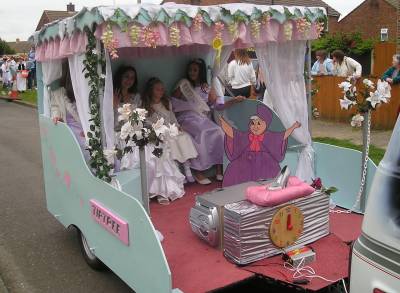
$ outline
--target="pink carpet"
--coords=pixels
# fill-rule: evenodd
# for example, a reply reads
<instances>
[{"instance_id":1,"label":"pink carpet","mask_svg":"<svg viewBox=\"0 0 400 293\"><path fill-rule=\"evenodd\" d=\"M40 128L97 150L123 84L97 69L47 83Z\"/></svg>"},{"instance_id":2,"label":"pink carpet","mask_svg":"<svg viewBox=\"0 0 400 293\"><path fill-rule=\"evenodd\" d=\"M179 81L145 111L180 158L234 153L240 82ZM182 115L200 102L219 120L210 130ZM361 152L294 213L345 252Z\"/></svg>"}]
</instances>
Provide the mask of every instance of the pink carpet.
<instances>
[{"instance_id":1,"label":"pink carpet","mask_svg":"<svg viewBox=\"0 0 400 293\"><path fill-rule=\"evenodd\" d=\"M209 186L202 186L195 184L186 186L186 195L181 199L177 200L166 206L162 206L154 202L151 203L151 217L155 227L166 237L162 243L172 274L173 288L178 288L187 293L205 292L230 285L250 277L257 273L286 282L291 282L290 273L281 266L282 262L279 256L257 262L250 266L240 268L227 261L220 251L209 246L198 238L191 230L189 222L189 209L194 206L195 196L218 187L216 183ZM320 240L311 245L317 252L317 260L313 265L318 274L335 281L348 275L348 265L349 247L343 242L349 242L357 238L360 233L362 216L357 215L331 214L331 231L335 233ZM325 281L315 279L304 288L312 290L317 290L328 285Z\"/></svg>"},{"instance_id":2,"label":"pink carpet","mask_svg":"<svg viewBox=\"0 0 400 293\"><path fill-rule=\"evenodd\" d=\"M330 213L330 231L340 238L343 242L348 243L352 242L360 236L361 232L361 228L363 217L363 215L353 213L351 214L344 214ZM342 209L335 209L338 210L344 210Z\"/></svg>"}]
</instances>

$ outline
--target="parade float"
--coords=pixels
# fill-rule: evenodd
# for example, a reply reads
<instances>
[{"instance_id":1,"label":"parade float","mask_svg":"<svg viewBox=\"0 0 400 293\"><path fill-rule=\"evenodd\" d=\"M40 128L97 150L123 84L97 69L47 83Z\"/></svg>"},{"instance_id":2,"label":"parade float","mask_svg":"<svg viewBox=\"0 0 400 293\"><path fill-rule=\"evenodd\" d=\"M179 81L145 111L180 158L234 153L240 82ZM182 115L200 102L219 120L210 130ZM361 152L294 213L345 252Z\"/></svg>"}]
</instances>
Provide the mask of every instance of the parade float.
<instances>
[{"instance_id":1,"label":"parade float","mask_svg":"<svg viewBox=\"0 0 400 293\"><path fill-rule=\"evenodd\" d=\"M326 9L315 7L292 7L245 4L233 4L210 6L196 6L167 3L162 5L143 4L139 5L85 8L73 17L50 23L32 37L36 47L38 86L38 105L47 209L66 227L75 227L79 233L79 239L85 259L93 268L108 267L137 292L202 292L211 291L254 278L262 278L316 292L348 277L349 243L356 239L360 232L361 215L331 212L329 205L329 191L323 186L335 186L339 191L331 196L339 206L361 212L360 197L368 193L359 192L361 152L312 142L309 125L312 107L310 78L304 78L304 72L310 72L310 41L319 37L327 23ZM118 172L114 170L115 140L113 98L113 73L120 64L131 64L140 73L139 88L148 77L158 76L170 92L184 72L185 63L194 58L203 58L208 65L211 85L219 95L223 95L223 86L217 78L233 49L253 47L267 80L267 105L255 100L246 100L214 115L225 133L225 175L223 189L217 182L207 186L186 184L184 197L166 206L150 203L147 188L145 154L142 150L140 167ZM68 61L78 112L89 154L87 159L69 127L63 123L53 124L50 109L52 92L61 86L62 62ZM316 256L308 283L299 284L294 266L288 267L279 254L307 243ZM276 173L281 173L289 187L301 192L294 195L290 192L275 200L266 202L261 197L274 181ZM262 139L268 138L268 164L264 164L261 142L249 146L243 141L256 134L249 125L256 120L266 124L261 133ZM364 177L365 191L369 190L376 167L366 156L369 172ZM131 122L139 125L146 120L136 110ZM153 142L162 150L162 135ZM297 176L286 181L288 168ZM254 202L248 201L252 189L256 194ZM287 137L285 131L298 122ZM259 166L248 164L245 160L254 160ZM309 184L318 176L324 181L314 180L313 188ZM250 152L256 153L255 157L245 157ZM147 136L144 144L152 144ZM132 141L139 141L132 134Z\"/></svg>"}]
</instances>

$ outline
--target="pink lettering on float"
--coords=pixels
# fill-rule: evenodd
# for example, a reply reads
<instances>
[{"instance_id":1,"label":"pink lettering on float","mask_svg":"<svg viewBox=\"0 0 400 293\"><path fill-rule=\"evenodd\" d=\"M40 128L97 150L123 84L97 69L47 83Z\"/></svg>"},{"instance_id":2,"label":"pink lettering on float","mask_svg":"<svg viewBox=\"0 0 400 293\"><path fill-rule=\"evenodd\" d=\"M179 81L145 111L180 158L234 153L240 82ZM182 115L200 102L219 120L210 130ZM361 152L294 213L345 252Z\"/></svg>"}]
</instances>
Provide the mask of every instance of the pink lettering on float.
<instances>
[{"instance_id":1,"label":"pink lettering on float","mask_svg":"<svg viewBox=\"0 0 400 293\"><path fill-rule=\"evenodd\" d=\"M116 237L123 243L129 247L129 230L128 223L120 218L116 215L101 205L101 204L94 200L90 200L91 211L91 215L94 220L101 226L106 230Z\"/></svg>"}]
</instances>

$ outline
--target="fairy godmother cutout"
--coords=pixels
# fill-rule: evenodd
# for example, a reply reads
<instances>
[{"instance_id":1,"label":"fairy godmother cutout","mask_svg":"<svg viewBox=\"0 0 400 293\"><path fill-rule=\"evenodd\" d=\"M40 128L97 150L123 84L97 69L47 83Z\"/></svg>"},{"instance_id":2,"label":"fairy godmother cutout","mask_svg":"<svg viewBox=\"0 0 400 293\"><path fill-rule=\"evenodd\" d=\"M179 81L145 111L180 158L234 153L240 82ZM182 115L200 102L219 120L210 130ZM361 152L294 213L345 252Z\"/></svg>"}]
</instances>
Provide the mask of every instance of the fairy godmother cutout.
<instances>
[{"instance_id":1,"label":"fairy godmother cutout","mask_svg":"<svg viewBox=\"0 0 400 293\"><path fill-rule=\"evenodd\" d=\"M288 138L296 128L301 127L300 123L296 121L290 128L282 132L273 132L268 130L272 120L273 114L269 108L264 105L258 105L256 114L250 117L248 127L248 131L243 132L234 128L222 117L220 119L222 128L225 133L225 152L230 162L225 172L223 183L224 187L250 181L255 181L261 179L268 179L276 177L280 171L280 167L279 163L284 159L287 146L287 142Z\"/></svg>"}]
</instances>

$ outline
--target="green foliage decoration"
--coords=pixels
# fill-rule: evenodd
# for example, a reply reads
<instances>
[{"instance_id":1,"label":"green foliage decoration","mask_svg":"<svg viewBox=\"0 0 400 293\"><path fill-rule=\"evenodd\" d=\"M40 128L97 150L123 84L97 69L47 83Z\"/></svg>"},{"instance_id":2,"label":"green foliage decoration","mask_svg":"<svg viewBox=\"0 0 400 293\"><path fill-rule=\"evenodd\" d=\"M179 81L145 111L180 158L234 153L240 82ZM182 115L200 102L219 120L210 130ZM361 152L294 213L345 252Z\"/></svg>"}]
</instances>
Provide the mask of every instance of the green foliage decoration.
<instances>
[{"instance_id":1,"label":"green foliage decoration","mask_svg":"<svg viewBox=\"0 0 400 293\"><path fill-rule=\"evenodd\" d=\"M101 138L101 126L100 109L99 96L104 85L105 81L104 77L100 76L98 69L105 66L104 55L103 53L96 50L96 39L92 30L86 28L85 31L88 38L88 42L85 55L86 59L83 61L84 65L84 69L83 71L85 76L89 81L90 92L89 95L89 106L91 118L90 121L90 129L87 133L89 147L88 148L90 155L89 165L97 177L107 182L111 181L110 172L113 166L109 164L104 154L102 141Z\"/></svg>"}]
</instances>

